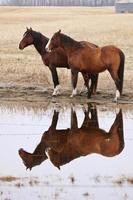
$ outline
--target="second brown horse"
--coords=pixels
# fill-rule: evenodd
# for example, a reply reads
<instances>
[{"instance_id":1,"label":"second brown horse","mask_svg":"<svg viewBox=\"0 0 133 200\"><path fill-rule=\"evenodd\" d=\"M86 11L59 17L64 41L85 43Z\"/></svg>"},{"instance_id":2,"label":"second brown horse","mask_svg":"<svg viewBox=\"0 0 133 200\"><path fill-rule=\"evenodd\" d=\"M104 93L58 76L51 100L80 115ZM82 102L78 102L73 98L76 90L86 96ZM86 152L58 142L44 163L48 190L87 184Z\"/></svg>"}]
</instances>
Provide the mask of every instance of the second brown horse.
<instances>
[{"instance_id":1,"label":"second brown horse","mask_svg":"<svg viewBox=\"0 0 133 200\"><path fill-rule=\"evenodd\" d=\"M49 41L46 46L46 50L49 51L53 50L59 47L63 48L66 53L68 57L68 62L69 66L73 72L79 71L83 73L88 73L91 77L91 74L95 74L108 70L111 76L115 83L116 87L116 94L114 100L116 102L122 93L123 85L124 70L125 56L121 49L120 49L115 46L111 45L95 48L86 45L82 45L81 43L66 35L61 33L60 29L59 31L55 33ZM89 86L88 89L88 97L91 97L91 92Z\"/></svg>"}]
</instances>

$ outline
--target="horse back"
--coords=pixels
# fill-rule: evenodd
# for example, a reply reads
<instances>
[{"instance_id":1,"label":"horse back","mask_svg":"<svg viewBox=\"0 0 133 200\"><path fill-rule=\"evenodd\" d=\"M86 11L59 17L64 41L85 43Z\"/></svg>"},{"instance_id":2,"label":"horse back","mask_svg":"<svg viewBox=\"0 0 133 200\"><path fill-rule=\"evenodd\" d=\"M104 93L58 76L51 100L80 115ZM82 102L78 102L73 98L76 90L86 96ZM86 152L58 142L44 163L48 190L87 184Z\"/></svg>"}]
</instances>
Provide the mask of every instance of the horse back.
<instances>
[{"instance_id":1,"label":"horse back","mask_svg":"<svg viewBox=\"0 0 133 200\"><path fill-rule=\"evenodd\" d=\"M87 45L86 45L79 48L72 52L70 56L68 61L69 63L71 68L73 68L77 69L77 70L82 72L82 71L90 73L90 74L95 73L93 74L98 73L105 70L104 64L101 58L101 48L97 47L98 48Z\"/></svg>"},{"instance_id":2,"label":"horse back","mask_svg":"<svg viewBox=\"0 0 133 200\"><path fill-rule=\"evenodd\" d=\"M92 43L85 41L81 41L80 43L84 46L88 46L93 48L97 48L98 46Z\"/></svg>"}]
</instances>

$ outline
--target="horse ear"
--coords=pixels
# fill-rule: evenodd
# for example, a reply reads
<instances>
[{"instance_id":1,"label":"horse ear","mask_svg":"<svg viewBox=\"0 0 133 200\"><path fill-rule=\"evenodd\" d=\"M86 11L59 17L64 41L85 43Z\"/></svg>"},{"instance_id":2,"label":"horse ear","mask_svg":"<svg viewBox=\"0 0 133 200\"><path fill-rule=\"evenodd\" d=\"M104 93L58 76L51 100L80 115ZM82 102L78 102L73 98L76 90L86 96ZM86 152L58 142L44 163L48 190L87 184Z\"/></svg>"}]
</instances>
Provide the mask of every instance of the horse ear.
<instances>
[{"instance_id":1,"label":"horse ear","mask_svg":"<svg viewBox=\"0 0 133 200\"><path fill-rule=\"evenodd\" d=\"M29 30L27 26L26 28L27 32Z\"/></svg>"},{"instance_id":2,"label":"horse ear","mask_svg":"<svg viewBox=\"0 0 133 200\"><path fill-rule=\"evenodd\" d=\"M60 34L61 33L61 29L57 32Z\"/></svg>"},{"instance_id":3,"label":"horse ear","mask_svg":"<svg viewBox=\"0 0 133 200\"><path fill-rule=\"evenodd\" d=\"M32 28L30 27L31 32L32 30Z\"/></svg>"}]
</instances>

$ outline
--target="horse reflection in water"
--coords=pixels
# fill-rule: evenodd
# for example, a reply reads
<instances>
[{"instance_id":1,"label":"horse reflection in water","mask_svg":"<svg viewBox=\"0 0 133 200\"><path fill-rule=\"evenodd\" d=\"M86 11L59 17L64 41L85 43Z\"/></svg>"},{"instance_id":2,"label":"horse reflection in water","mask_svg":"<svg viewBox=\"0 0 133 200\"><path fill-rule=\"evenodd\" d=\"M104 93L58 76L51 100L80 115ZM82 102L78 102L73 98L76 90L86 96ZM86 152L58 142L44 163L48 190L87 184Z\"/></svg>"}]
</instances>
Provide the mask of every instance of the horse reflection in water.
<instances>
[{"instance_id":1,"label":"horse reflection in water","mask_svg":"<svg viewBox=\"0 0 133 200\"><path fill-rule=\"evenodd\" d=\"M109 132L99 128L98 117L96 108L91 108L93 107L89 106L87 111L84 110L84 116L85 114L84 120L80 128L78 128L77 117L76 112L71 108L71 128L63 130L57 130L56 128L59 116L59 112L54 111L52 122L50 127L43 135L40 142L33 153L29 153L22 149L19 150L19 154L22 159L25 166L30 169L35 166L40 164L44 161L49 158L53 165L59 168L63 165L68 163L73 160L81 156L85 156L89 154L94 153L100 154L104 156L111 157L118 155L122 151L124 147L123 128L123 120L122 113L121 109L116 116L115 120L110 129Z\"/></svg>"}]
</instances>

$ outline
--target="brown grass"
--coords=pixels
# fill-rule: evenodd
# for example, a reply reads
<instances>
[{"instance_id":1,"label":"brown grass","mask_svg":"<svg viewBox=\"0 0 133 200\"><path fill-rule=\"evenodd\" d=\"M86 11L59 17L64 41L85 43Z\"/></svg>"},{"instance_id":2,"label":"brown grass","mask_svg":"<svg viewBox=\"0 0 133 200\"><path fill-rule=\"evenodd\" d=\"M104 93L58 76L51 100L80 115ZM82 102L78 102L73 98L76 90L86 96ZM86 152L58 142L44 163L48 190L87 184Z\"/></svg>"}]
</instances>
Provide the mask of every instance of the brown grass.
<instances>
[{"instance_id":1,"label":"brown grass","mask_svg":"<svg viewBox=\"0 0 133 200\"><path fill-rule=\"evenodd\" d=\"M114 44L120 48L124 51L126 56L125 79L125 90L133 87L131 84L132 80L133 79L131 75L132 71L133 55L133 28L132 24L133 20L133 14L116 14L113 7L109 8L83 8L75 7L77 8L67 7L68 8L58 7L34 7L36 8L30 7L0 7L0 77L1 82L11 83L12 82L19 84L33 84L46 86L49 84L53 85L51 81L51 76L49 70L43 64L39 55L32 46L22 51L18 50L18 45L27 26L41 32L49 37L56 31L60 28L65 33L78 40L87 40L96 44L100 46L108 44ZM109 77L108 73L102 73L99 83L99 88L103 90L103 88L107 89L108 88L112 89L114 86L113 82ZM59 69L59 75L61 82L61 84L66 86L66 81L68 82L68 86L70 86L70 71L65 69Z\"/></svg>"},{"instance_id":2,"label":"brown grass","mask_svg":"<svg viewBox=\"0 0 133 200\"><path fill-rule=\"evenodd\" d=\"M133 185L133 177L130 177L126 176L128 177L123 176L119 178L113 183L115 183L120 186L124 186L122 185L126 183L132 185Z\"/></svg>"},{"instance_id":3,"label":"brown grass","mask_svg":"<svg viewBox=\"0 0 133 200\"><path fill-rule=\"evenodd\" d=\"M10 182L18 180L19 178L11 176L2 176L4 177L0 177L0 181L5 182Z\"/></svg>"}]
</instances>

